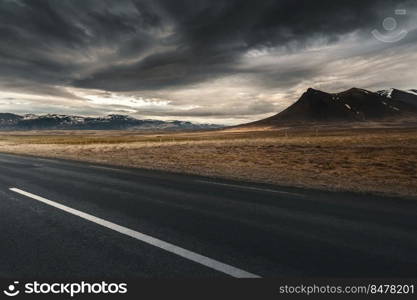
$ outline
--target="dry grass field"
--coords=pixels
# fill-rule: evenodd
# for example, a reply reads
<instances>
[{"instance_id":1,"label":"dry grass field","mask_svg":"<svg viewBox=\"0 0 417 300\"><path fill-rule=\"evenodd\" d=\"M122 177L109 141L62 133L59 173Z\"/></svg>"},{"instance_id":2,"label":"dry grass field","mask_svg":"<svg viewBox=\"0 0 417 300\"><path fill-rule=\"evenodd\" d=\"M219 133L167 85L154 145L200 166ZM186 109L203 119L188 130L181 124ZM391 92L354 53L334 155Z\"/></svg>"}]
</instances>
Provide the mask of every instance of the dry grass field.
<instances>
[{"instance_id":1,"label":"dry grass field","mask_svg":"<svg viewBox=\"0 0 417 300\"><path fill-rule=\"evenodd\" d=\"M163 170L250 181L331 190L351 191L402 196L417 199L417 128L307 128L254 131L242 131L238 130L184 133L144 133L129 131L83 131L17 132L4 132L0 134L0 152L17 153L47 157L53 157L124 166Z\"/></svg>"}]
</instances>

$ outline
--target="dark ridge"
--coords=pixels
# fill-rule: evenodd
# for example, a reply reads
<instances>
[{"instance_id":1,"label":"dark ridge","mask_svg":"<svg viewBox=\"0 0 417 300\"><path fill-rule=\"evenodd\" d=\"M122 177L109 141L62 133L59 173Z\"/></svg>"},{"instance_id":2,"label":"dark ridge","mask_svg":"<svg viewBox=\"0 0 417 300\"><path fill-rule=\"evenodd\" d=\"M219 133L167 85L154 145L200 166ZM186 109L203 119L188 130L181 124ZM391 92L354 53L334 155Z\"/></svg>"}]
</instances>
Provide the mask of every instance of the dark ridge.
<instances>
[{"instance_id":1,"label":"dark ridge","mask_svg":"<svg viewBox=\"0 0 417 300\"><path fill-rule=\"evenodd\" d=\"M364 89L356 88L352 88L343 92L337 93L327 93L310 87L296 102L283 111L271 117L241 126L279 126L306 123L358 122L379 121L392 121L407 118L417 118L417 95L398 90L394 90L391 94L383 91L373 92Z\"/></svg>"}]
</instances>

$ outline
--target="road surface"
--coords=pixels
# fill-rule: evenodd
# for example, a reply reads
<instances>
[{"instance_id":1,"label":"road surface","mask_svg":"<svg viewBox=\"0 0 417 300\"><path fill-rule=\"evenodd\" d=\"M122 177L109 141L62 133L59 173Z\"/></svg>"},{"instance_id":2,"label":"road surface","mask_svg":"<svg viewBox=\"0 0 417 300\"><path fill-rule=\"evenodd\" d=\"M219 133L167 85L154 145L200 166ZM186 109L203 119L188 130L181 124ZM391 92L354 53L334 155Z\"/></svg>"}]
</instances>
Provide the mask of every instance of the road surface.
<instances>
[{"instance_id":1,"label":"road surface","mask_svg":"<svg viewBox=\"0 0 417 300\"><path fill-rule=\"evenodd\" d=\"M153 171L112 167L59 160L0 154L0 278L144 278L300 277L417 277L417 202L410 200L269 186Z\"/></svg>"}]
</instances>

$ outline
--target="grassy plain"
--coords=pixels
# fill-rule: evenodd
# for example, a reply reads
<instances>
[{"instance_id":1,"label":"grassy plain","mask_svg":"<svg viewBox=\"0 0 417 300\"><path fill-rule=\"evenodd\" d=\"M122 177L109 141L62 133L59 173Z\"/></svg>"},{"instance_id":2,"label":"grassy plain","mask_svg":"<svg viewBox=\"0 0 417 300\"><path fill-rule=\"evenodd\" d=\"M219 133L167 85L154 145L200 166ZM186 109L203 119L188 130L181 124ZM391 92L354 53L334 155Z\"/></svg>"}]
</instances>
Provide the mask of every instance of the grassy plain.
<instances>
[{"instance_id":1,"label":"grassy plain","mask_svg":"<svg viewBox=\"0 0 417 300\"><path fill-rule=\"evenodd\" d=\"M110 165L155 169L256 182L331 190L363 192L417 198L417 128L380 128L376 127L360 128L341 127L337 128L325 127L303 127L290 129L270 130L237 130L197 132L157 133L126 131L56 131L0 132L0 152L15 153L102 163Z\"/></svg>"}]
</instances>

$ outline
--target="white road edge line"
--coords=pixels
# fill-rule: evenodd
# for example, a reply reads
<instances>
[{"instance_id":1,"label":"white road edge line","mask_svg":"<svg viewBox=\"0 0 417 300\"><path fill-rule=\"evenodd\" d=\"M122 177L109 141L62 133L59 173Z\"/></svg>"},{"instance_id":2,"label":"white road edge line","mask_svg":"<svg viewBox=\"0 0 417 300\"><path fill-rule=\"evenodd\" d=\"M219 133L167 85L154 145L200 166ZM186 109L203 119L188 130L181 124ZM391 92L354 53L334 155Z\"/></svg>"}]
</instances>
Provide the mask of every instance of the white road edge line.
<instances>
[{"instance_id":1,"label":"white road edge line","mask_svg":"<svg viewBox=\"0 0 417 300\"><path fill-rule=\"evenodd\" d=\"M41 202L76 216L107 228L146 243L187 259L236 278L260 278L260 276L256 275L207 257L172 244L139 232L116 224L94 216L44 198L16 188L9 188L9 190Z\"/></svg>"},{"instance_id":2,"label":"white road edge line","mask_svg":"<svg viewBox=\"0 0 417 300\"><path fill-rule=\"evenodd\" d=\"M90 168L94 168L99 169L112 171L123 172L127 172L125 173L130 172L125 170L124 170L113 167L101 166L93 165L89 165Z\"/></svg>"},{"instance_id":3,"label":"white road edge line","mask_svg":"<svg viewBox=\"0 0 417 300\"><path fill-rule=\"evenodd\" d=\"M299 196L304 196L303 194L295 193L291 192L281 191L270 189L261 188L246 186L231 184L221 183L212 181L200 180L195 180L196 182L212 184L217 185L233 187L237 188L254 190L267 192L283 194Z\"/></svg>"}]
</instances>

